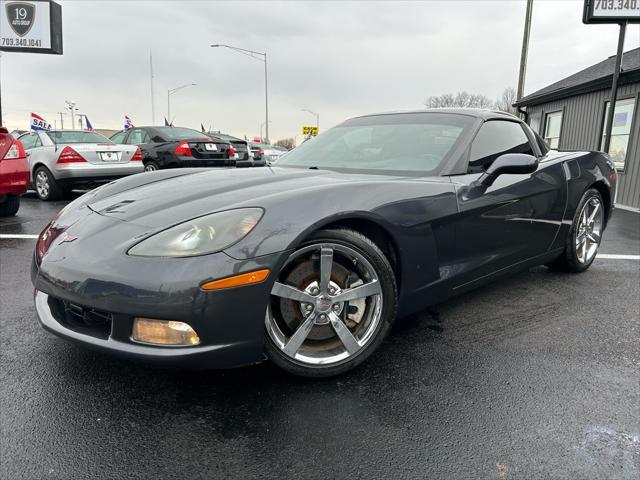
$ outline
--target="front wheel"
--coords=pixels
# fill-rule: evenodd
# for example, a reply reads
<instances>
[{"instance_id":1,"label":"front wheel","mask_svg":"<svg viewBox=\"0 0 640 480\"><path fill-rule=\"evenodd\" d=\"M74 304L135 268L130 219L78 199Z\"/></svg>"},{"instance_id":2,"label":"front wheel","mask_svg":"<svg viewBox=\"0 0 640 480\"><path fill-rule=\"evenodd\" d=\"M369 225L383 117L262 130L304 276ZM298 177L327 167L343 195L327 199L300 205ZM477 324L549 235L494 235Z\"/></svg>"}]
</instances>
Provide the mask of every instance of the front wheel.
<instances>
[{"instance_id":1,"label":"front wheel","mask_svg":"<svg viewBox=\"0 0 640 480\"><path fill-rule=\"evenodd\" d=\"M584 194L579 204L570 230L567 238L563 254L555 261L548 265L550 268L577 273L587 270L594 260L601 242L605 221L604 204L600 192L595 189L589 189Z\"/></svg>"},{"instance_id":2,"label":"front wheel","mask_svg":"<svg viewBox=\"0 0 640 480\"><path fill-rule=\"evenodd\" d=\"M327 377L348 371L365 361L383 341L395 320L397 300L396 283L391 265L380 249L369 239L357 232L345 229L319 231L289 256L279 273L271 292L271 296L265 319L267 356L277 365L290 373L311 377Z\"/></svg>"}]
</instances>

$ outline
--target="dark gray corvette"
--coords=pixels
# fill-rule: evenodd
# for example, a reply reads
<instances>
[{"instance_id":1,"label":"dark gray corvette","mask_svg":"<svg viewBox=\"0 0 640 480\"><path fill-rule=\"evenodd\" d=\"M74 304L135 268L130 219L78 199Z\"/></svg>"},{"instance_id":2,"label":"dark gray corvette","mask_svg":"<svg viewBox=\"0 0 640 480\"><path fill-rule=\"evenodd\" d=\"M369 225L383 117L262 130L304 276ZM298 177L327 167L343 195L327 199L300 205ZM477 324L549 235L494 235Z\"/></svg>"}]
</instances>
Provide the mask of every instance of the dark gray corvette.
<instances>
[{"instance_id":1,"label":"dark gray corvette","mask_svg":"<svg viewBox=\"0 0 640 480\"><path fill-rule=\"evenodd\" d=\"M485 111L441 110L373 115L351 119L280 158L277 168L217 170L184 169L142 174L118 180L82 196L60 212L44 230L37 243L32 270L38 316L44 329L102 351L169 366L228 367L259 362L267 357L286 370L302 375L323 376L343 372L363 362L382 342L395 319L485 283L498 276L539 264L574 272L585 271L593 261L613 206L616 172L603 153L549 151L537 135L512 115Z\"/></svg>"}]
</instances>

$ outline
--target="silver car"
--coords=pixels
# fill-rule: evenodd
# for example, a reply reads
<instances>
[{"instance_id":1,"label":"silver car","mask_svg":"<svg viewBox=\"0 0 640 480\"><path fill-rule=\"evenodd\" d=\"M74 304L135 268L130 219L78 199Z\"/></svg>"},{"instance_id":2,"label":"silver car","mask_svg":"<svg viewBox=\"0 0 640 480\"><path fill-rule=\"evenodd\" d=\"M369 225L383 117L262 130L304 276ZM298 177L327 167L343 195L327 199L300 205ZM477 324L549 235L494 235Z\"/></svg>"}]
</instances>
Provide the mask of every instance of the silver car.
<instances>
[{"instance_id":1,"label":"silver car","mask_svg":"<svg viewBox=\"0 0 640 480\"><path fill-rule=\"evenodd\" d=\"M75 188L90 188L129 175L144 171L141 152L136 145L117 145L107 138L95 132L79 130L60 130L24 133L19 138L25 149L30 165L32 186L41 200L54 200L60 198L67 192Z\"/></svg>"}]
</instances>

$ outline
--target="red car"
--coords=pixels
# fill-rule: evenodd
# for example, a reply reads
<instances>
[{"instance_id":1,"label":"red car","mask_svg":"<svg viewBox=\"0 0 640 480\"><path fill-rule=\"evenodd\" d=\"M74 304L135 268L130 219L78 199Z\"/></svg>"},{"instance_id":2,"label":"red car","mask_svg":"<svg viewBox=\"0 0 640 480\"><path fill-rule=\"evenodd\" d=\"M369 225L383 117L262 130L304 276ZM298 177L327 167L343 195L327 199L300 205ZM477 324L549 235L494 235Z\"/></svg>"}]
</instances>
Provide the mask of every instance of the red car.
<instances>
[{"instance_id":1,"label":"red car","mask_svg":"<svg viewBox=\"0 0 640 480\"><path fill-rule=\"evenodd\" d=\"M8 132L6 128L0 126L0 217L12 216L16 214L19 208L20 196L26 192L30 181L30 172L28 163L24 149L20 141L14 139Z\"/></svg>"}]
</instances>

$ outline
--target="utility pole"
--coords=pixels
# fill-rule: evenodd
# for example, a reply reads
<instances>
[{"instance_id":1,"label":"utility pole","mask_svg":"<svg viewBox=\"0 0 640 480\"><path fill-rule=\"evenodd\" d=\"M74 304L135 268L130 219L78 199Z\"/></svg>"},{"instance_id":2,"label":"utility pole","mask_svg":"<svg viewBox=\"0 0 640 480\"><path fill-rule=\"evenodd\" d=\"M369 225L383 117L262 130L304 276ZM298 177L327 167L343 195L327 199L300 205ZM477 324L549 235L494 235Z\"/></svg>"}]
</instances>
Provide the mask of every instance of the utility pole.
<instances>
[{"instance_id":1,"label":"utility pole","mask_svg":"<svg viewBox=\"0 0 640 480\"><path fill-rule=\"evenodd\" d=\"M526 12L522 46L520 64L518 83L516 100L520 100L524 95L524 88L526 71L526 67L530 34L533 0L527 0Z\"/></svg>"},{"instance_id":2,"label":"utility pole","mask_svg":"<svg viewBox=\"0 0 640 480\"><path fill-rule=\"evenodd\" d=\"M152 116L152 120L151 124L155 126L155 111L154 88L154 73L153 68L152 51L150 48L150 55L149 59L150 65L150 84L151 104Z\"/></svg>"},{"instance_id":3,"label":"utility pole","mask_svg":"<svg viewBox=\"0 0 640 480\"><path fill-rule=\"evenodd\" d=\"M60 114L61 129L64 129L64 123L63 118L64 112L58 112L59 116Z\"/></svg>"}]
</instances>

